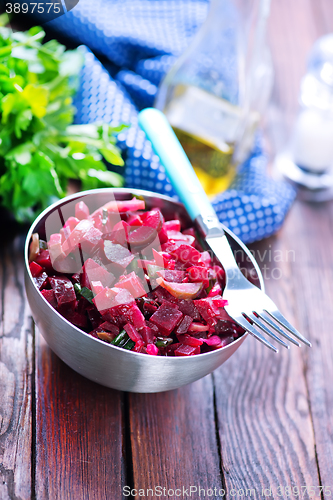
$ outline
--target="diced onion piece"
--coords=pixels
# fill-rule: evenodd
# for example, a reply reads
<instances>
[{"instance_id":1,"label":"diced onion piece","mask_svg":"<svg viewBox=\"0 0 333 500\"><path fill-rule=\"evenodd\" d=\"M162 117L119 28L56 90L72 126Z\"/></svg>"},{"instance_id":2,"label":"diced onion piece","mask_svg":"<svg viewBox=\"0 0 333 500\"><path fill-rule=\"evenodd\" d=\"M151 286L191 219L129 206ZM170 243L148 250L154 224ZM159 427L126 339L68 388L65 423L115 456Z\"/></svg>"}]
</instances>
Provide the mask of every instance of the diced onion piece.
<instances>
[{"instance_id":1,"label":"diced onion piece","mask_svg":"<svg viewBox=\"0 0 333 500\"><path fill-rule=\"evenodd\" d=\"M39 235L38 233L34 233L32 236L32 238L29 249L29 260L30 262L35 260L35 259L39 253Z\"/></svg>"},{"instance_id":2,"label":"diced onion piece","mask_svg":"<svg viewBox=\"0 0 333 500\"><path fill-rule=\"evenodd\" d=\"M161 286L167 290L175 297L179 299L194 299L200 292L202 288L203 284L201 283L183 283L167 282L162 277L155 280Z\"/></svg>"}]
</instances>

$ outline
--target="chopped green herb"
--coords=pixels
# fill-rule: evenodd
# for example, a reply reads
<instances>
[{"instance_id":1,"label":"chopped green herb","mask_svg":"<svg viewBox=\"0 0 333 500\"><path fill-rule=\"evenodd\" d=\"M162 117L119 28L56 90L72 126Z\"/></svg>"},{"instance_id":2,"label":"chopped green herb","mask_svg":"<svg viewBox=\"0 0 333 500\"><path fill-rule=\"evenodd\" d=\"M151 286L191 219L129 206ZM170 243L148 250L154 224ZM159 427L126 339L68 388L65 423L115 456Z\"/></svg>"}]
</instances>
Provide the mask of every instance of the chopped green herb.
<instances>
[{"instance_id":1,"label":"chopped green herb","mask_svg":"<svg viewBox=\"0 0 333 500\"><path fill-rule=\"evenodd\" d=\"M174 339L170 338L157 337L157 339L155 343L156 347L164 347L172 344Z\"/></svg>"},{"instance_id":2,"label":"chopped green herb","mask_svg":"<svg viewBox=\"0 0 333 500\"><path fill-rule=\"evenodd\" d=\"M131 350L135 345L135 342L130 339L122 346L125 349Z\"/></svg>"},{"instance_id":3,"label":"chopped green herb","mask_svg":"<svg viewBox=\"0 0 333 500\"><path fill-rule=\"evenodd\" d=\"M81 296L85 298L87 300L92 304L93 304L92 298L93 300L94 296L94 295L92 291L86 287L82 287L80 292Z\"/></svg>"},{"instance_id":4,"label":"chopped green herb","mask_svg":"<svg viewBox=\"0 0 333 500\"><path fill-rule=\"evenodd\" d=\"M122 330L111 342L111 344L115 345L120 347L126 343L129 338L129 337L125 330Z\"/></svg>"},{"instance_id":5,"label":"chopped green herb","mask_svg":"<svg viewBox=\"0 0 333 500\"><path fill-rule=\"evenodd\" d=\"M74 285L74 289L77 297L78 298L82 297L89 301L92 305L93 303L92 298L93 300L94 295L92 291L86 287L81 287L81 285L79 283L75 283Z\"/></svg>"},{"instance_id":6,"label":"chopped green herb","mask_svg":"<svg viewBox=\"0 0 333 500\"><path fill-rule=\"evenodd\" d=\"M124 162L116 145L116 135L126 126L112 127L106 124L72 125L75 111L72 102L72 98L78 86L78 75L83 63L83 56L80 50L68 50L54 39L42 44L45 34L41 28L35 27L24 33L14 31L0 26L0 203L14 214L15 218L20 222L29 222L52 202L66 195L67 186L70 179L78 179L83 190L109 186L121 187L124 179L119 174L107 170L104 160L113 164L122 166Z\"/></svg>"}]
</instances>

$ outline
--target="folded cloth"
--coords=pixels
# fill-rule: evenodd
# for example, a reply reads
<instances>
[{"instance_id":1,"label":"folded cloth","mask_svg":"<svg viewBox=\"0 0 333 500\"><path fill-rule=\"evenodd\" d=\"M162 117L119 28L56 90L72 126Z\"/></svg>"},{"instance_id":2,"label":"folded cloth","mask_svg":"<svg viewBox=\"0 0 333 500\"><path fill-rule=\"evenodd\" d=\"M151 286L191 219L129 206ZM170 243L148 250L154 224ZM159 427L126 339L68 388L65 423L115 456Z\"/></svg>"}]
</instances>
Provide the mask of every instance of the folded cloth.
<instances>
[{"instance_id":1,"label":"folded cloth","mask_svg":"<svg viewBox=\"0 0 333 500\"><path fill-rule=\"evenodd\" d=\"M71 11L44 26L78 43L83 43L88 47L80 47L85 57L85 62L81 75L80 87L75 99L77 123L89 123L102 120L115 124L123 122L131 124L131 128L117 136L125 159L125 180L128 187L146 189L176 197L172 187L158 158L153 152L150 143L137 123L138 110L153 104L159 82L176 58L186 47L206 16L208 4L207 0L80 0L79 4ZM295 196L295 191L287 184L273 180L266 175L267 159L258 138L251 156L241 167L237 176L230 188L216 197L212 203L221 221L246 243L267 237L279 229ZM103 66L89 49L106 59Z\"/></svg>"}]
</instances>

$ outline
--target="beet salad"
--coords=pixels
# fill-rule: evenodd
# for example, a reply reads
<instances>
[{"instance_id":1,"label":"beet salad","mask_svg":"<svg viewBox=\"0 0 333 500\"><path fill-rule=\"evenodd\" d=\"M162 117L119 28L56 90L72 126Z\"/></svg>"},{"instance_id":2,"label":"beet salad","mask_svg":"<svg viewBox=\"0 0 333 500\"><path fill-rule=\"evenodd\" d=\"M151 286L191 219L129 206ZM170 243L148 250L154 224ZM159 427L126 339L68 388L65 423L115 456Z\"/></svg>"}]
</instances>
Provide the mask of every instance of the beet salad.
<instances>
[{"instance_id":1,"label":"beet salad","mask_svg":"<svg viewBox=\"0 0 333 500\"><path fill-rule=\"evenodd\" d=\"M145 203L142 199L134 198L123 201L113 200L91 213L84 201L78 201L73 208L73 213L59 225L58 232L49 233L46 242L36 233L32 236L29 258L30 271L36 287L53 308L74 325L95 338L121 348L156 356L192 356L221 348L243 335L244 331L229 317L224 308L226 302L222 296L225 283L225 273L220 264L205 250L194 228L182 228L180 220L165 220L159 208L145 210Z\"/></svg>"}]
</instances>

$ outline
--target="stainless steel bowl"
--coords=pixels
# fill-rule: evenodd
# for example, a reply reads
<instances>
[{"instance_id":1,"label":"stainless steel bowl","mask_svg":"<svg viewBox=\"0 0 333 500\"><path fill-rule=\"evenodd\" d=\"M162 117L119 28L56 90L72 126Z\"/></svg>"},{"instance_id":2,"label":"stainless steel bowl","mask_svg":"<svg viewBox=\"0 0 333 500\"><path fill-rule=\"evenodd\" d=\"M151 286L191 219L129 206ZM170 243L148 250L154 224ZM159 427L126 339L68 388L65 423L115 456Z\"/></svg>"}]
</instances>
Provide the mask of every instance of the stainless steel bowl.
<instances>
[{"instance_id":1,"label":"stainless steel bowl","mask_svg":"<svg viewBox=\"0 0 333 500\"><path fill-rule=\"evenodd\" d=\"M36 232L41 234L45 233L45 221L60 208L71 215L73 211L64 209L67 204L71 208L76 201L92 195L96 196L96 207L109 201L112 194L117 200L129 199L133 195L144 196L147 208L158 207L170 218L179 217L185 225L192 225L183 205L166 196L161 196L148 191L123 189L100 189L77 193L53 204L40 215L31 226L25 244L25 283L27 296L35 323L49 346L66 364L85 377L103 385L124 391L141 392L161 392L177 388L197 380L213 371L228 359L240 346L246 338L246 334L223 348L208 353L187 357L157 357L125 350L108 344L87 334L73 325L52 308L35 286L29 269L28 254L31 235ZM240 265L250 271L260 287L264 288L262 275L250 252L228 228L224 227L231 245L234 249Z\"/></svg>"}]
</instances>

